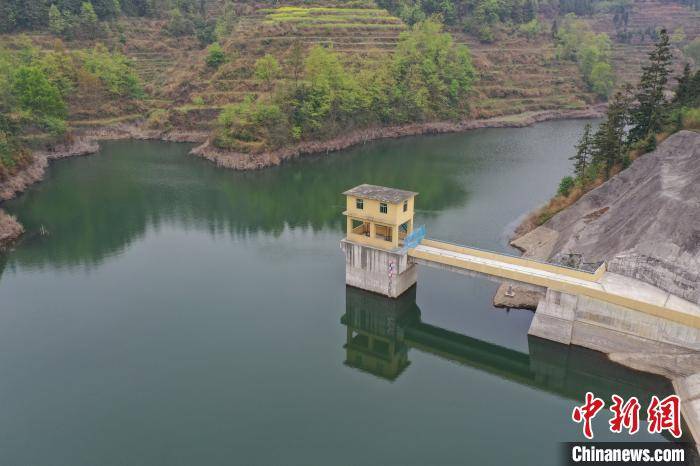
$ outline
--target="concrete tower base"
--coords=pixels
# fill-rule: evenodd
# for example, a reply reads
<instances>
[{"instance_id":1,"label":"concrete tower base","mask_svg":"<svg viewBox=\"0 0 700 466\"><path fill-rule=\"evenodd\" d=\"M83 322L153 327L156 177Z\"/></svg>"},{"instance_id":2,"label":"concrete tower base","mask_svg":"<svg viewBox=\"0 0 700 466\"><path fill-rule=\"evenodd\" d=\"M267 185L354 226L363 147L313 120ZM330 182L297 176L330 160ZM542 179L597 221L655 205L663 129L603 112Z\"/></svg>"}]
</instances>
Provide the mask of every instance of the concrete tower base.
<instances>
[{"instance_id":1,"label":"concrete tower base","mask_svg":"<svg viewBox=\"0 0 700 466\"><path fill-rule=\"evenodd\" d=\"M417 279L417 268L405 253L392 252L356 243L343 239L341 243L341 248L344 252L346 257L346 281L348 285L394 298L399 296L416 283Z\"/></svg>"}]
</instances>

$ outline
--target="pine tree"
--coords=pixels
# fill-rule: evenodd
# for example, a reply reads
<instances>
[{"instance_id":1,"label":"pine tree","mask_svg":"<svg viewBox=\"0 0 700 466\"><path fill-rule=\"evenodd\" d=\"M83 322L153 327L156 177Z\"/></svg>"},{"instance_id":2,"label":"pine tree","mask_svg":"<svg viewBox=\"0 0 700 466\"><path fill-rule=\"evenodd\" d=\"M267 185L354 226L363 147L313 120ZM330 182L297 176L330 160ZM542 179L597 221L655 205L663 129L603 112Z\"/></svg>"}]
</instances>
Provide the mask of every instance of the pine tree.
<instances>
[{"instance_id":1,"label":"pine tree","mask_svg":"<svg viewBox=\"0 0 700 466\"><path fill-rule=\"evenodd\" d=\"M690 64L686 63L683 71L682 75L676 78L678 83L673 101L674 104L681 106L685 105L689 99L691 92L692 76Z\"/></svg>"},{"instance_id":2,"label":"pine tree","mask_svg":"<svg viewBox=\"0 0 700 466\"><path fill-rule=\"evenodd\" d=\"M49 28L51 32L57 35L62 35L66 28L66 23L64 18L62 14L56 5L51 5L49 12Z\"/></svg>"},{"instance_id":3,"label":"pine tree","mask_svg":"<svg viewBox=\"0 0 700 466\"><path fill-rule=\"evenodd\" d=\"M624 162L626 150L625 137L625 129L630 120L630 110L631 98L628 86L621 91L617 92L608 107L605 120L601 124L593 137L592 159L594 163L604 166L606 179L610 176L611 171L613 167Z\"/></svg>"},{"instance_id":4,"label":"pine tree","mask_svg":"<svg viewBox=\"0 0 700 466\"><path fill-rule=\"evenodd\" d=\"M590 160L592 148L591 127L590 123L585 126L583 134L576 147L576 154L569 159L574 161L574 173L577 179L582 180L584 179Z\"/></svg>"},{"instance_id":5,"label":"pine tree","mask_svg":"<svg viewBox=\"0 0 700 466\"><path fill-rule=\"evenodd\" d=\"M666 30L662 29L658 40L653 51L649 55L649 64L643 67L643 71L636 96L638 104L632 115L632 127L629 135L630 143L646 139L649 135L660 131L664 120L666 103L664 95L664 90L669 78L672 56L669 37Z\"/></svg>"},{"instance_id":6,"label":"pine tree","mask_svg":"<svg viewBox=\"0 0 700 466\"><path fill-rule=\"evenodd\" d=\"M101 20L117 17L121 11L121 7L118 0L91 0L95 12L98 18Z\"/></svg>"},{"instance_id":7,"label":"pine tree","mask_svg":"<svg viewBox=\"0 0 700 466\"><path fill-rule=\"evenodd\" d=\"M79 19L81 34L88 37L99 34L99 23L97 15L91 2L82 2Z\"/></svg>"}]
</instances>

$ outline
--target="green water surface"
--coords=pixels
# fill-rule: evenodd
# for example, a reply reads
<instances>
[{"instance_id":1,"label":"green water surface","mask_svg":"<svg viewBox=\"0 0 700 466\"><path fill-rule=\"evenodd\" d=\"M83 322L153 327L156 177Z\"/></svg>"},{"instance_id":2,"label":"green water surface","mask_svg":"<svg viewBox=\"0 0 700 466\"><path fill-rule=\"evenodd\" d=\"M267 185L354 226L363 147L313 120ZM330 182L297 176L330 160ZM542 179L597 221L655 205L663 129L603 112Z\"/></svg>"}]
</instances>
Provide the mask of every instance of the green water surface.
<instances>
[{"instance_id":1,"label":"green water surface","mask_svg":"<svg viewBox=\"0 0 700 466\"><path fill-rule=\"evenodd\" d=\"M418 287L396 302L344 286L344 259L339 247L344 225L342 191L365 182L418 191L416 224L425 223L430 237L508 252L507 237L520 216L548 199L570 167L569 158L585 121L563 121L519 129L491 129L459 134L380 141L331 155L310 157L267 170L242 173L219 169L209 162L187 155L190 146L163 142L111 142L98 155L53 162L44 181L4 207L23 222L28 232L14 250L0 259L0 464L12 466L355 465L558 464L559 441L581 440L580 427L570 421L571 409L588 389L603 397L615 392L643 397L670 390L665 381L614 366L596 353L526 337L533 312L498 310L490 305L496 283L420 267ZM595 420L596 440L623 440L607 431L607 412ZM371 338L383 341L372 353L362 346ZM634 439L664 439L640 433Z\"/></svg>"}]
</instances>

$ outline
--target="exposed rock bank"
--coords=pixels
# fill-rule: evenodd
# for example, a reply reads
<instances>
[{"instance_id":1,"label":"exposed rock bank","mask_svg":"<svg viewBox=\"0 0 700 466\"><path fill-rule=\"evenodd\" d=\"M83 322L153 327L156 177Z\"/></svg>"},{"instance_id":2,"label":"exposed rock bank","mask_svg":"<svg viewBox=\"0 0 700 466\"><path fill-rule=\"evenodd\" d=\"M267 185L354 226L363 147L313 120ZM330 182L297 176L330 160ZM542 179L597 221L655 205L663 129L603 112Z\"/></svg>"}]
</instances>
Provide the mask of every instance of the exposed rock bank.
<instances>
[{"instance_id":1,"label":"exposed rock bank","mask_svg":"<svg viewBox=\"0 0 700 466\"><path fill-rule=\"evenodd\" d=\"M627 169L580 198L576 203L555 215L543 225L511 242L528 257L582 267L593 267L605 260L611 276L638 280L700 305L700 133L681 131L660 144L656 151L642 156ZM577 344L606 353L611 360L637 370L659 374L672 380L676 393L680 396L683 415L689 430L696 442L700 439L700 340L697 329L679 326L671 322L586 299L554 293L539 297L527 288L514 287L510 297L504 298L502 285L495 299L496 304L508 306L514 303L532 309L539 303L530 333L551 332L554 339L568 338L568 344ZM571 321L570 332L560 332Z\"/></svg>"},{"instance_id":2,"label":"exposed rock bank","mask_svg":"<svg viewBox=\"0 0 700 466\"><path fill-rule=\"evenodd\" d=\"M383 138L395 138L412 135L431 134L465 131L471 129L494 127L523 127L547 120L560 119L587 118L601 117L606 105L602 104L582 110L555 110L520 114L484 120L467 120L455 123L445 122L406 125L386 128L375 128L352 132L344 136L326 141L307 142L272 152L257 154L246 154L223 151L212 146L209 141L207 131L189 130L163 130L150 128L142 121L122 123L101 127L78 129L70 142L55 145L50 148L33 152L34 160L32 164L11 178L0 183L0 202L11 199L32 184L42 179L49 160L92 154L99 151L99 141L131 139L200 143L191 153L207 159L222 167L243 170L257 169L277 165L286 160L305 154L320 153L341 150L351 146Z\"/></svg>"},{"instance_id":3,"label":"exposed rock bank","mask_svg":"<svg viewBox=\"0 0 700 466\"><path fill-rule=\"evenodd\" d=\"M587 193L571 206L551 218L548 222L512 242L515 247L525 251L529 256L561 263L595 266L605 260L610 272L641 280L694 303L700 303L700 133L681 130L659 145L656 151L641 156L630 167L600 186Z\"/></svg>"},{"instance_id":4,"label":"exposed rock bank","mask_svg":"<svg viewBox=\"0 0 700 466\"><path fill-rule=\"evenodd\" d=\"M458 122L446 122L420 123L389 127L372 128L354 131L330 140L305 142L276 150L254 154L243 153L221 149L213 146L209 140L192 151L192 153L209 160L222 167L239 170L252 170L278 165L287 160L308 154L333 152L377 139L394 138L417 135L450 133L482 128L515 127L522 127L549 120L560 119L589 118L601 117L605 108L604 104L581 110L554 110L534 112L482 120L466 120Z\"/></svg>"}]
</instances>

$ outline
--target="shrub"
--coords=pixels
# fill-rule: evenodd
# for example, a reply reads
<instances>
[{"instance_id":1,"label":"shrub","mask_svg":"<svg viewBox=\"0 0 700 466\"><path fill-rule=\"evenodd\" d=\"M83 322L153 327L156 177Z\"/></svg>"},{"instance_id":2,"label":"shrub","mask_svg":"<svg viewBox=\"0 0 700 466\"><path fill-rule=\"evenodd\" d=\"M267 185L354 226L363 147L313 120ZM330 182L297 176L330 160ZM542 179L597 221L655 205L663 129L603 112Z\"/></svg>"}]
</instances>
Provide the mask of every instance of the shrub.
<instances>
[{"instance_id":1,"label":"shrub","mask_svg":"<svg viewBox=\"0 0 700 466\"><path fill-rule=\"evenodd\" d=\"M216 39L215 31L215 27L216 23L213 21L207 21L197 16L193 22L194 31L197 38L202 46L205 46L213 43Z\"/></svg>"},{"instance_id":2,"label":"shrub","mask_svg":"<svg viewBox=\"0 0 700 466\"><path fill-rule=\"evenodd\" d=\"M21 109L28 111L36 117L41 119L49 117L63 117L66 112L66 107L58 88L53 84L49 80L40 68L36 66L24 65L18 68L15 72L12 79L12 92L18 102Z\"/></svg>"},{"instance_id":3,"label":"shrub","mask_svg":"<svg viewBox=\"0 0 700 466\"><path fill-rule=\"evenodd\" d=\"M194 26L187 16L186 18L179 9L172 9L169 14L170 18L164 29L167 34L177 37L192 34L194 31Z\"/></svg>"},{"instance_id":4,"label":"shrub","mask_svg":"<svg viewBox=\"0 0 700 466\"><path fill-rule=\"evenodd\" d=\"M575 184L573 177L569 176L565 176L561 181L558 188L558 194L565 197L569 195Z\"/></svg>"},{"instance_id":5,"label":"shrub","mask_svg":"<svg viewBox=\"0 0 700 466\"><path fill-rule=\"evenodd\" d=\"M98 44L91 51L84 55L84 65L87 71L98 77L105 86L109 92L115 95L136 98L141 97L143 93L139 80L128 58L123 55L118 53L110 54L102 44Z\"/></svg>"},{"instance_id":6,"label":"shrub","mask_svg":"<svg viewBox=\"0 0 700 466\"><path fill-rule=\"evenodd\" d=\"M527 38L531 39L537 36L541 33L542 29L541 24L536 17L530 21L519 26L518 30L522 34L526 36Z\"/></svg>"},{"instance_id":7,"label":"shrub","mask_svg":"<svg viewBox=\"0 0 700 466\"><path fill-rule=\"evenodd\" d=\"M276 147L287 140L290 134L285 116L278 105L257 101L248 95L241 103L229 105L224 108L219 117L218 122L220 129L216 139L217 145L238 149L257 147L262 149L266 146Z\"/></svg>"},{"instance_id":8,"label":"shrub","mask_svg":"<svg viewBox=\"0 0 700 466\"><path fill-rule=\"evenodd\" d=\"M696 37L693 41L688 44L683 50L684 55L692 59L697 67L700 67L700 37Z\"/></svg>"},{"instance_id":9,"label":"shrub","mask_svg":"<svg viewBox=\"0 0 700 466\"><path fill-rule=\"evenodd\" d=\"M700 108L687 108L681 110L681 119L682 125L684 129L689 129L700 130Z\"/></svg>"},{"instance_id":10,"label":"shrub","mask_svg":"<svg viewBox=\"0 0 700 466\"><path fill-rule=\"evenodd\" d=\"M218 42L215 42L208 47L208 54L206 58L206 64L210 67L216 69L226 61L226 57L224 52L222 48Z\"/></svg>"},{"instance_id":11,"label":"shrub","mask_svg":"<svg viewBox=\"0 0 700 466\"><path fill-rule=\"evenodd\" d=\"M279 63L275 57L267 53L266 55L258 59L255 63L255 70L254 74L257 80L265 84L269 90L271 89L273 81L278 78L281 70Z\"/></svg>"},{"instance_id":12,"label":"shrub","mask_svg":"<svg viewBox=\"0 0 700 466\"><path fill-rule=\"evenodd\" d=\"M593 66L588 80L593 91L600 96L603 97L609 96L615 86L615 75L611 65L605 62L598 62Z\"/></svg>"},{"instance_id":13,"label":"shrub","mask_svg":"<svg viewBox=\"0 0 700 466\"><path fill-rule=\"evenodd\" d=\"M168 129L170 126L169 119L170 121L170 115L168 111L163 109L154 109L148 116L147 122L147 126L152 129Z\"/></svg>"}]
</instances>

